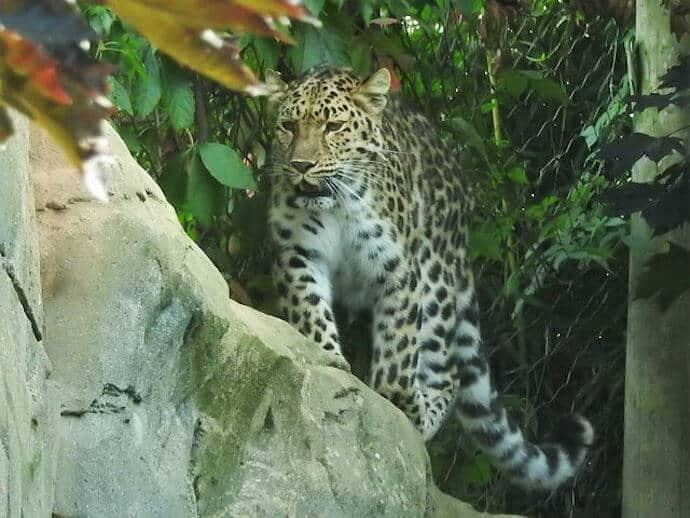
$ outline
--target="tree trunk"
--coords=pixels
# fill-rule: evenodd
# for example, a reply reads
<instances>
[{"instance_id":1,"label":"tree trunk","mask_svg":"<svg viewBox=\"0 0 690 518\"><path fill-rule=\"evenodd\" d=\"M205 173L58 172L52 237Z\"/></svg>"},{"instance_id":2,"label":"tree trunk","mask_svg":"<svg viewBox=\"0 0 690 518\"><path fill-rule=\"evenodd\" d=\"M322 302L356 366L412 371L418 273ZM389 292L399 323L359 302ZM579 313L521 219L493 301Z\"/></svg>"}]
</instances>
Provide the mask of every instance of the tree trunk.
<instances>
[{"instance_id":1,"label":"tree trunk","mask_svg":"<svg viewBox=\"0 0 690 518\"><path fill-rule=\"evenodd\" d=\"M638 284L646 263L654 254L668 250L669 240L690 249L690 229L687 225L654 239L648 226L638 214L631 223L632 242L643 244L631 250L630 258L629 299L627 338L625 424L622 517L627 518L646 518L654 516L666 518L682 518L690 515L690 293L685 292L665 311L661 310L655 298L634 300ZM636 0L636 20L640 70L640 94L652 92L659 84L658 78L677 62L677 58L690 52L690 36L686 34L679 44L670 30L669 13L660 0ZM671 106L660 113L651 108L636 117L634 130L655 136L674 134L690 146L690 109ZM659 168L651 161L643 158L633 170L633 179L638 182L649 182L668 165L664 160ZM690 264L688 270L677 275L690 275Z\"/></svg>"}]
</instances>

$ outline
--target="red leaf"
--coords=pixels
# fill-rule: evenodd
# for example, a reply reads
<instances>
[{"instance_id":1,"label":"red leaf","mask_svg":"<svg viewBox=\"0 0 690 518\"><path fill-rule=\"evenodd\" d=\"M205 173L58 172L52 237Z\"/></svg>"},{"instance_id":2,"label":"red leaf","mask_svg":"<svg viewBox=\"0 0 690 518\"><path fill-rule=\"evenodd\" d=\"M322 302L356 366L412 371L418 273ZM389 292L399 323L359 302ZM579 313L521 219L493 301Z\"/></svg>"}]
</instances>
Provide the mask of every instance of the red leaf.
<instances>
[{"instance_id":1,"label":"red leaf","mask_svg":"<svg viewBox=\"0 0 690 518\"><path fill-rule=\"evenodd\" d=\"M43 55L36 45L24 39L19 35L9 31L0 31L0 40L4 43L5 51L5 62L12 72L19 76L29 77L28 86L32 87L49 99L61 105L68 105L72 103L72 99L61 83L58 74L56 61Z\"/></svg>"}]
</instances>

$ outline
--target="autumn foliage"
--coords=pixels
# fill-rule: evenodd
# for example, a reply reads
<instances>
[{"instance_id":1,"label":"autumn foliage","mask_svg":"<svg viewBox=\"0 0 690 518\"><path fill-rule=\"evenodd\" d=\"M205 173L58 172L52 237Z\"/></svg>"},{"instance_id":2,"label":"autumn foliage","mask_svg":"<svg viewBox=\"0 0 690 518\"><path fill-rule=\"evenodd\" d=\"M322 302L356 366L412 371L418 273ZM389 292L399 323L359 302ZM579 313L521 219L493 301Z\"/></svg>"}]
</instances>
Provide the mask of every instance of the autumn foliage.
<instances>
[{"instance_id":1,"label":"autumn foliage","mask_svg":"<svg viewBox=\"0 0 690 518\"><path fill-rule=\"evenodd\" d=\"M108 199L104 180L108 157L102 134L102 122L115 110L105 96L108 92L106 79L111 67L93 61L86 52L90 43L97 37L80 15L65 3L50 0L32 1L27 0L0 3L0 104L0 138L4 140L12 134L12 125L4 106L9 106L19 111L47 130L60 145L72 162L84 171L87 188L99 199ZM302 7L286 0L233 1L229 0L185 0L171 1L107 0L102 3L110 7L161 50L186 66L217 81L225 87L256 95L264 93L263 86L249 68L243 64L234 41L237 33L254 33L288 43L293 41L287 33L276 28L273 18L285 22L291 18L317 24Z\"/></svg>"}]
</instances>

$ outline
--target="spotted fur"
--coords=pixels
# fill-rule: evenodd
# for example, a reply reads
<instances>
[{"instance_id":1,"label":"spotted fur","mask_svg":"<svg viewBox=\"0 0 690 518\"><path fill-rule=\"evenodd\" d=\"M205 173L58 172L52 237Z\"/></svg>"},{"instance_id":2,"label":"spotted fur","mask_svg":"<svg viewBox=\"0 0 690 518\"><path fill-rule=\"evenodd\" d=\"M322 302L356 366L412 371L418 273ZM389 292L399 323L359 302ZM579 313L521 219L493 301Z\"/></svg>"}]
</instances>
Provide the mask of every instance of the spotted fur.
<instances>
[{"instance_id":1,"label":"spotted fur","mask_svg":"<svg viewBox=\"0 0 690 518\"><path fill-rule=\"evenodd\" d=\"M589 421L575 414L564 419L557 431L558 442L536 445L524 439L522 431L510 421L493 388L486 360L481 356L478 308L467 252L467 215L472 209L471 196L458 164L427 119L389 99L390 76L384 68L363 82L348 70L320 69L288 85L272 72L267 78L277 116L271 167L273 182L270 221L272 237L278 247L274 277L284 315L300 332L337 358L342 358L339 334L332 307L337 302L352 312L371 309L373 317L370 385L406 413L426 441L433 437L452 409L480 448L517 483L525 487L552 490L574 475L594 437Z\"/></svg>"}]
</instances>

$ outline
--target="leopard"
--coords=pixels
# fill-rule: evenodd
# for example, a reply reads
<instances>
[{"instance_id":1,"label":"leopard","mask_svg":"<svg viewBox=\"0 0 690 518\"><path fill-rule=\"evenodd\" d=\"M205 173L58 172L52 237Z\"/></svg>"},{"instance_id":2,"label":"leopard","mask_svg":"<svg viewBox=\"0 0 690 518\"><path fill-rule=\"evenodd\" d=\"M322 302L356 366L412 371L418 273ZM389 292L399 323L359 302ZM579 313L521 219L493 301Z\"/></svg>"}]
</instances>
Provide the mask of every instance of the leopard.
<instances>
[{"instance_id":1,"label":"leopard","mask_svg":"<svg viewBox=\"0 0 690 518\"><path fill-rule=\"evenodd\" d=\"M469 255L468 226L474 207L471 183L431 119L406 105L391 90L391 72L384 67L363 80L350 69L322 66L287 83L276 71L266 71L265 81L274 122L268 168L271 178L267 226L276 252L272 273L282 316L334 362L345 362L341 340L342 323L336 316L337 305L348 314L371 313L371 358L367 384L405 413L426 442L433 438L449 415L457 415L463 431L510 481L528 490L552 492L579 473L594 439L592 423L576 412L561 417L548 441L529 442L512 414L508 413L492 383L489 365L481 349L480 314Z\"/></svg>"}]
</instances>

